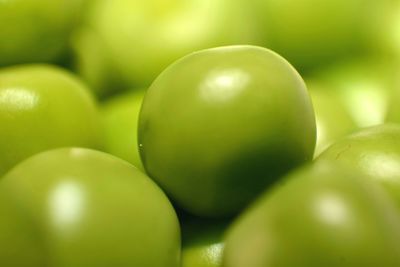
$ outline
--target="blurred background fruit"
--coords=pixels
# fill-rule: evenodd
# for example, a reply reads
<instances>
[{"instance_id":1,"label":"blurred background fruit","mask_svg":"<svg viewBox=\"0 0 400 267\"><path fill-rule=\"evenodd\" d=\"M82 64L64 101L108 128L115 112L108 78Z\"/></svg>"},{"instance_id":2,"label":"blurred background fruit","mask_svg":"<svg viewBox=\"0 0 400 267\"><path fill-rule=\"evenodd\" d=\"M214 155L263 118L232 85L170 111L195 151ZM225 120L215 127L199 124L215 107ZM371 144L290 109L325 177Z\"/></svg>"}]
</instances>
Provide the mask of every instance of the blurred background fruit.
<instances>
[{"instance_id":1,"label":"blurred background fruit","mask_svg":"<svg viewBox=\"0 0 400 267\"><path fill-rule=\"evenodd\" d=\"M79 146L93 148L101 148L101 132L100 117L97 109L97 105L89 89L75 76L67 71L51 65L23 65L0 69L0 176L16 164L28 157L39 152L53 148L69 146Z\"/></svg>"},{"instance_id":2,"label":"blurred background fruit","mask_svg":"<svg viewBox=\"0 0 400 267\"><path fill-rule=\"evenodd\" d=\"M139 90L135 90L112 98L102 104L101 111L103 120L104 150L109 153L119 157L131 163L143 171L143 168L139 154L137 138L137 133L139 114L143 98L145 93L143 89Z\"/></svg>"},{"instance_id":3,"label":"blurred background fruit","mask_svg":"<svg viewBox=\"0 0 400 267\"><path fill-rule=\"evenodd\" d=\"M259 35L248 4L240 0L150 0L146 1L136 0L97 0L90 10L85 28L75 39L75 45L77 57L77 69L101 97L122 88L148 87L158 74L175 60L189 53L201 49L232 44L259 44ZM120 79L117 84L111 84L106 81L113 80L116 75ZM96 56L100 54L100 59Z\"/></svg>"},{"instance_id":4,"label":"blurred background fruit","mask_svg":"<svg viewBox=\"0 0 400 267\"><path fill-rule=\"evenodd\" d=\"M69 44L69 39L72 32L80 21L84 6L86 0L6 0L0 2L0 67L15 64L25 63L54 62L59 61L65 54Z\"/></svg>"}]
</instances>

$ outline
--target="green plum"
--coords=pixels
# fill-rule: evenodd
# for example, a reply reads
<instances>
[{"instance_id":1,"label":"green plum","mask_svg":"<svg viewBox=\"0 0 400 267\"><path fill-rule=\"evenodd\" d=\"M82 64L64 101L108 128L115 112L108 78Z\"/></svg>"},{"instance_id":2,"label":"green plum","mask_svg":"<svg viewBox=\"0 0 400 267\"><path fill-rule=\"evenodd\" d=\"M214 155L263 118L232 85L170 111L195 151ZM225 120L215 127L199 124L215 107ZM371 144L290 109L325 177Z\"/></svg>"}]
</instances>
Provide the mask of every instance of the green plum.
<instances>
[{"instance_id":1,"label":"green plum","mask_svg":"<svg viewBox=\"0 0 400 267\"><path fill-rule=\"evenodd\" d=\"M139 119L139 150L143 164L147 172L171 197L181 207L190 213L203 216L226 216L236 214L270 184L274 182L283 174L291 169L312 159L315 145L315 120L311 102L302 78L286 60L270 50L254 46L228 46L199 51L182 58L162 72L148 90L144 98Z\"/></svg>"},{"instance_id":2,"label":"green plum","mask_svg":"<svg viewBox=\"0 0 400 267\"><path fill-rule=\"evenodd\" d=\"M123 0L103 1L96 2L90 10L86 25L87 32L82 34L75 39L78 57L77 64L77 69L89 82L93 81L101 87L101 81L114 80L107 77L108 73L103 72L106 76L101 75L101 69L110 69L116 72L121 86L128 88L141 87L147 87L165 67L177 59L189 53L200 49L233 44L259 44L257 27L252 18L247 4L240 0ZM106 83L106 88L98 88L103 94L117 89L115 84ZM95 63L98 59L94 53L105 59L101 62L106 65L102 68ZM84 41L89 38L97 40L96 42ZM109 76L116 76L114 72ZM86 33L91 37L86 37ZM100 69L97 73L95 69Z\"/></svg>"},{"instance_id":3,"label":"green plum","mask_svg":"<svg viewBox=\"0 0 400 267\"><path fill-rule=\"evenodd\" d=\"M393 198L400 209L400 125L392 124L385 124L363 129L340 140L335 143L322 153L318 159L328 159L340 162L349 166L356 170L363 172L368 178L381 184Z\"/></svg>"},{"instance_id":4,"label":"green plum","mask_svg":"<svg viewBox=\"0 0 400 267\"><path fill-rule=\"evenodd\" d=\"M218 267L222 266L222 257L224 245L223 236L228 224L226 221L207 220L196 218L181 221L182 229L182 239L183 243L182 254L182 267Z\"/></svg>"},{"instance_id":5,"label":"green plum","mask_svg":"<svg viewBox=\"0 0 400 267\"><path fill-rule=\"evenodd\" d=\"M92 148L98 148L101 144L101 138L100 133L101 129L100 120L96 104L88 89L73 75L59 68L48 65L22 65L1 69L0 73L0 177L15 164L28 157L41 151L57 147L74 146L80 146Z\"/></svg>"},{"instance_id":6,"label":"green plum","mask_svg":"<svg viewBox=\"0 0 400 267\"><path fill-rule=\"evenodd\" d=\"M113 98L104 103L101 108L103 120L104 146L105 152L112 154L126 160L142 170L143 168L140 158L137 141L137 129L139 113L144 94L144 90L137 90Z\"/></svg>"},{"instance_id":7,"label":"green plum","mask_svg":"<svg viewBox=\"0 0 400 267\"><path fill-rule=\"evenodd\" d=\"M80 14L85 0L1 0L0 5L0 66L4 66L21 63L44 62L52 62L59 58L66 48L68 44L71 33L78 23L80 19Z\"/></svg>"},{"instance_id":8,"label":"green plum","mask_svg":"<svg viewBox=\"0 0 400 267\"><path fill-rule=\"evenodd\" d=\"M286 58L303 73L319 68L349 57L359 57L373 52L380 53L382 49L381 39L384 38L387 16L392 7L391 0L384 0L378 1L370 0L251 0L247 2L255 8L254 16L263 28L264 42L267 47L276 51Z\"/></svg>"},{"instance_id":9,"label":"green plum","mask_svg":"<svg viewBox=\"0 0 400 267\"><path fill-rule=\"evenodd\" d=\"M178 267L180 259L180 232L178 219L171 204L165 195L152 180L128 163L110 155L89 149L75 148L63 148L40 153L24 161L10 171L0 182L0 217L0 265L11 267L41 267L45 266L60 267L72 266L77 267L136 267L140 266L163 267Z\"/></svg>"},{"instance_id":10,"label":"green plum","mask_svg":"<svg viewBox=\"0 0 400 267\"><path fill-rule=\"evenodd\" d=\"M367 127L380 124L385 121L391 101L395 101L400 102L400 94L396 97L395 90L395 78L396 68L392 62L382 59L369 58L361 60L344 62L318 72L314 73L313 80L318 82L320 87L326 87L327 90L332 90L342 101L344 105L346 113L349 113L358 128Z\"/></svg>"},{"instance_id":11,"label":"green plum","mask_svg":"<svg viewBox=\"0 0 400 267\"><path fill-rule=\"evenodd\" d=\"M400 266L400 216L388 197L376 183L370 183L360 174L335 163L327 161L321 161L316 164L305 167L289 175L281 184L265 194L259 201L241 216L228 231L226 239L223 261L223 267L268 267L272 266L319 267L323 266L336 267L377 266Z\"/></svg>"},{"instance_id":12,"label":"green plum","mask_svg":"<svg viewBox=\"0 0 400 267\"><path fill-rule=\"evenodd\" d=\"M333 142L337 139L346 135L357 129L357 126L351 115L347 109L343 100L336 90L334 90L325 84L314 80L306 82L312 100L316 118L317 134L316 148L314 156L317 156Z\"/></svg>"}]
</instances>

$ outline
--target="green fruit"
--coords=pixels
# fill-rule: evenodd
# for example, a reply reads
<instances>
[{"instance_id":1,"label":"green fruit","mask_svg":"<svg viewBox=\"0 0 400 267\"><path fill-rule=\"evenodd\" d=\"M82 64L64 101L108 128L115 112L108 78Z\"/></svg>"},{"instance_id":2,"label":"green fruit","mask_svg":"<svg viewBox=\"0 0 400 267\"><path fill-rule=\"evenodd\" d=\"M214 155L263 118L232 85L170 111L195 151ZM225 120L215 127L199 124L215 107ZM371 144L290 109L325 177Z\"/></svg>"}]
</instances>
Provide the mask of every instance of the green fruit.
<instances>
[{"instance_id":1,"label":"green fruit","mask_svg":"<svg viewBox=\"0 0 400 267\"><path fill-rule=\"evenodd\" d=\"M400 102L400 97L394 94L395 84L394 78L396 69L391 62L384 60L369 59L360 61L351 61L339 64L315 74L314 79L318 81L321 85L334 92L342 101L345 108L345 112L349 113L353 120L359 128L367 127L380 124L384 122L390 105L390 101L395 101Z\"/></svg>"},{"instance_id":2,"label":"green fruit","mask_svg":"<svg viewBox=\"0 0 400 267\"><path fill-rule=\"evenodd\" d=\"M355 170L363 172L368 178L381 184L394 199L400 208L400 125L388 124L373 127L361 130L335 143L320 155L319 159L329 159L346 164Z\"/></svg>"},{"instance_id":3,"label":"green fruit","mask_svg":"<svg viewBox=\"0 0 400 267\"><path fill-rule=\"evenodd\" d=\"M223 221L209 220L203 220L197 218L188 220L181 222L182 228L183 247L182 250L182 267L218 267L222 266L222 257L224 245L223 236L225 230L227 226L227 222Z\"/></svg>"},{"instance_id":4,"label":"green fruit","mask_svg":"<svg viewBox=\"0 0 400 267\"><path fill-rule=\"evenodd\" d=\"M205 50L191 54L174 63L161 74L152 85L145 96L139 119L139 148L143 164L148 174L159 183L178 204L189 212L199 215L216 216L230 215L239 211L268 186L289 170L312 159L315 143L315 120L310 100L304 82L292 66L283 58L267 49L251 46L231 46Z\"/></svg>"},{"instance_id":5,"label":"green fruit","mask_svg":"<svg viewBox=\"0 0 400 267\"><path fill-rule=\"evenodd\" d=\"M149 266L156 267L178 267L180 255L180 236L178 220L172 206L161 190L146 176L131 165L110 155L92 150L77 148L64 148L41 153L30 158L18 165L0 181L0 215L0 265L14 267L41 267L45 266L60 267L70 266L79 267L104 267L108 266L123 267Z\"/></svg>"},{"instance_id":6,"label":"green fruit","mask_svg":"<svg viewBox=\"0 0 400 267\"><path fill-rule=\"evenodd\" d=\"M400 266L400 216L385 193L376 184L367 182L361 174L332 163L320 162L313 166L308 166L288 176L284 182L262 197L253 207L240 217L228 231L223 261L223 267L263 267L276 266L315 267L396 266Z\"/></svg>"},{"instance_id":7,"label":"green fruit","mask_svg":"<svg viewBox=\"0 0 400 267\"><path fill-rule=\"evenodd\" d=\"M78 22L81 9L82 11L83 0L2 0L0 4L0 66L10 65L20 63L43 62L48 62L56 60L65 50L71 33Z\"/></svg>"},{"instance_id":8,"label":"green fruit","mask_svg":"<svg viewBox=\"0 0 400 267\"><path fill-rule=\"evenodd\" d=\"M128 161L140 169L143 169L139 154L137 139L137 129L139 113L144 94L144 90L135 91L119 96L113 98L104 103L102 107L104 142L104 146L105 152L107 152Z\"/></svg>"},{"instance_id":9,"label":"green fruit","mask_svg":"<svg viewBox=\"0 0 400 267\"><path fill-rule=\"evenodd\" d=\"M104 66L103 69L112 69L120 74L120 85L126 88L148 87L160 72L175 60L193 51L222 45L258 43L257 31L248 9L248 5L238 0L154 0L114 0L112 1L97 1L90 10L86 27L90 31L86 33L99 41L92 43L94 49L100 49L99 56L108 58L102 63L113 67ZM106 71L105 76L89 71L93 68L101 69L94 62L99 58L92 56L94 52L89 42L84 46L85 33L76 39L78 52L78 70L89 80L108 80ZM116 90L116 86L100 89L105 93ZM90 76L84 75L89 72Z\"/></svg>"},{"instance_id":10,"label":"green fruit","mask_svg":"<svg viewBox=\"0 0 400 267\"><path fill-rule=\"evenodd\" d=\"M286 58L297 68L303 72L317 69L323 66L351 57L362 56L381 49L381 40L384 36L388 11L393 7L390 0L375 1L371 0L293 0L250 0L255 9L255 17L263 28L264 38L266 46L276 51Z\"/></svg>"},{"instance_id":11,"label":"green fruit","mask_svg":"<svg viewBox=\"0 0 400 267\"><path fill-rule=\"evenodd\" d=\"M36 153L52 148L70 146L98 147L100 142L100 124L95 102L85 86L73 75L59 68L43 65L28 65L7 68L0 70L0 123L1 127L0 136L0 177L13 166L22 160Z\"/></svg>"},{"instance_id":12,"label":"green fruit","mask_svg":"<svg viewBox=\"0 0 400 267\"><path fill-rule=\"evenodd\" d=\"M337 139L346 135L357 129L357 126L346 107L343 100L337 90L334 90L325 84L317 81L308 81L307 85L312 100L316 118L317 134L316 148L314 156L318 155Z\"/></svg>"}]
</instances>

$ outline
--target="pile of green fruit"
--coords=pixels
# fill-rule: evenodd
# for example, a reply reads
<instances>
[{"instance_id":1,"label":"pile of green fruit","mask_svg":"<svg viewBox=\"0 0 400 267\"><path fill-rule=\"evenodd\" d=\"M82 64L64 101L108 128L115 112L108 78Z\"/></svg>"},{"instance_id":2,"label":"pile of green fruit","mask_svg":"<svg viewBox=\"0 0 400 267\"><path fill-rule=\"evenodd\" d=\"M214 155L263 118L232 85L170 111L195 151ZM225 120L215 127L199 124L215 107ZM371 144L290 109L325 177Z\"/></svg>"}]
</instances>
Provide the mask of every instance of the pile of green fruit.
<instances>
[{"instance_id":1,"label":"pile of green fruit","mask_svg":"<svg viewBox=\"0 0 400 267\"><path fill-rule=\"evenodd\" d=\"M394 0L120 0L0 0L0 267L372 267L399 267L400 261L400 0Z\"/></svg>"}]
</instances>

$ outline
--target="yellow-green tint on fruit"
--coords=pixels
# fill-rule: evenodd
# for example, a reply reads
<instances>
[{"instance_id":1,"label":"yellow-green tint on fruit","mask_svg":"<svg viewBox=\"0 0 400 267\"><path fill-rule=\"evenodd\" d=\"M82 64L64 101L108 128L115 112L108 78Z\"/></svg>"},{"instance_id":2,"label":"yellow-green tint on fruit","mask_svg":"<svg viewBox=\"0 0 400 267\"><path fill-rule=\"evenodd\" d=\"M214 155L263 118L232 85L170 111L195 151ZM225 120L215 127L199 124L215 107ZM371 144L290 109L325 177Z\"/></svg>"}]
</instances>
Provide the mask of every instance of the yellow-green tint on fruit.
<instances>
[{"instance_id":1,"label":"yellow-green tint on fruit","mask_svg":"<svg viewBox=\"0 0 400 267\"><path fill-rule=\"evenodd\" d=\"M79 146L93 148L98 148L102 145L100 133L101 129L100 120L96 104L88 88L74 75L57 67L46 65L23 65L0 69L0 172L0 176L20 161L36 153L53 148L69 146Z\"/></svg>"},{"instance_id":2,"label":"yellow-green tint on fruit","mask_svg":"<svg viewBox=\"0 0 400 267\"><path fill-rule=\"evenodd\" d=\"M313 165L305 167L289 175L277 186L268 192L236 221L228 231L223 259L223 267L263 266L330 267L379 266L400 266L400 219L399 214L392 202L378 184L369 181L361 174L354 170L329 161L321 161Z\"/></svg>"},{"instance_id":3,"label":"yellow-green tint on fruit","mask_svg":"<svg viewBox=\"0 0 400 267\"><path fill-rule=\"evenodd\" d=\"M321 154L318 160L322 160L327 159L339 162L363 173L367 179L380 183L393 199L400 209L400 125L394 124L384 124L361 130L338 141Z\"/></svg>"},{"instance_id":4,"label":"yellow-green tint on fruit","mask_svg":"<svg viewBox=\"0 0 400 267\"><path fill-rule=\"evenodd\" d=\"M387 25L386 19L393 8L391 0L376 1L372 0L327 0L323 1L315 0L251 0L246 2L254 8L254 17L263 29L264 45L269 48L279 53L290 61L302 73L312 71L347 58L353 58L380 52Z\"/></svg>"},{"instance_id":5,"label":"yellow-green tint on fruit","mask_svg":"<svg viewBox=\"0 0 400 267\"><path fill-rule=\"evenodd\" d=\"M24 161L10 171L0 182L0 215L2 219L0 223L0 265L16 267L41 267L45 266L60 267L70 266L79 267L124 267L131 266L176 267L180 266L180 232L179 225L174 209L165 195L152 180L130 164L113 156L93 150L77 148L65 148L43 152Z\"/></svg>"},{"instance_id":6,"label":"yellow-green tint on fruit","mask_svg":"<svg viewBox=\"0 0 400 267\"><path fill-rule=\"evenodd\" d=\"M380 59L372 58L361 60L344 62L315 73L312 77L328 89L333 91L341 100L347 112L359 128L367 127L380 124L384 122L391 102L395 102L400 101L399 94L396 97L395 90L395 80L396 66L390 61L384 58Z\"/></svg>"},{"instance_id":7,"label":"yellow-green tint on fruit","mask_svg":"<svg viewBox=\"0 0 400 267\"><path fill-rule=\"evenodd\" d=\"M68 45L70 35L72 31L78 23L84 0L1 0L0 5L0 66L4 66L22 63L45 62L53 62L59 58L65 50Z\"/></svg>"},{"instance_id":8,"label":"yellow-green tint on fruit","mask_svg":"<svg viewBox=\"0 0 400 267\"><path fill-rule=\"evenodd\" d=\"M303 80L293 67L284 59L268 49L252 46L229 46L199 51L191 54L177 61L158 76L146 93L139 118L139 149L142 161L147 172L170 196L176 203L188 212L203 216L228 216L237 213L269 185L289 170L312 159L315 145L315 119L310 99Z\"/></svg>"},{"instance_id":9,"label":"yellow-green tint on fruit","mask_svg":"<svg viewBox=\"0 0 400 267\"><path fill-rule=\"evenodd\" d=\"M223 235L228 225L228 221L212 220L207 220L194 217L187 220L182 220L181 222L183 247L182 250L182 267L218 267L222 266L222 257L224 245Z\"/></svg>"},{"instance_id":10,"label":"yellow-green tint on fruit","mask_svg":"<svg viewBox=\"0 0 400 267\"><path fill-rule=\"evenodd\" d=\"M141 90L135 90L112 98L103 103L101 109L103 120L104 146L104 150L109 153L128 161L143 171L143 168L139 154L137 138L137 133L139 113L142 101L145 92L142 88Z\"/></svg>"},{"instance_id":11,"label":"yellow-green tint on fruit","mask_svg":"<svg viewBox=\"0 0 400 267\"><path fill-rule=\"evenodd\" d=\"M317 135L316 147L314 157L317 156L331 144L339 138L343 137L348 134L357 129L357 126L347 109L341 96L338 91L331 88L328 85L315 80L310 80L306 82L312 101L316 117Z\"/></svg>"},{"instance_id":12,"label":"yellow-green tint on fruit","mask_svg":"<svg viewBox=\"0 0 400 267\"><path fill-rule=\"evenodd\" d=\"M121 76L128 88L141 87L148 87L161 71L174 61L187 54L197 50L218 46L233 44L258 44L258 34L247 4L241 1L235 0L151 0L144 1L138 0L116 0L114 1L99 1L94 4L89 13L87 22L88 28L94 32L104 44L102 54L105 54L115 62L115 69ZM86 57L86 53L82 53L80 57ZM82 59L83 64L89 60ZM85 70L91 66L83 66Z\"/></svg>"}]
</instances>

